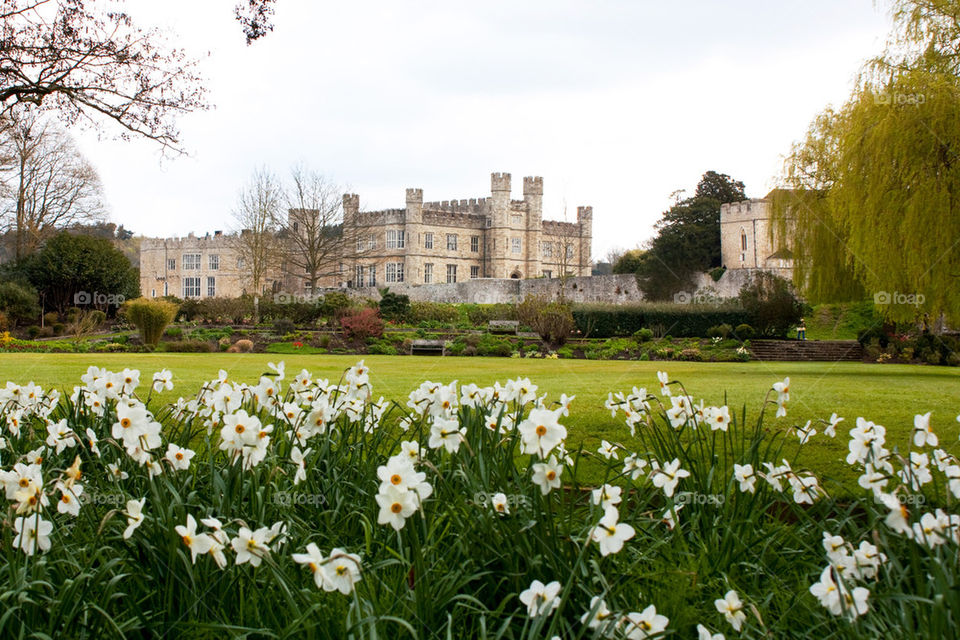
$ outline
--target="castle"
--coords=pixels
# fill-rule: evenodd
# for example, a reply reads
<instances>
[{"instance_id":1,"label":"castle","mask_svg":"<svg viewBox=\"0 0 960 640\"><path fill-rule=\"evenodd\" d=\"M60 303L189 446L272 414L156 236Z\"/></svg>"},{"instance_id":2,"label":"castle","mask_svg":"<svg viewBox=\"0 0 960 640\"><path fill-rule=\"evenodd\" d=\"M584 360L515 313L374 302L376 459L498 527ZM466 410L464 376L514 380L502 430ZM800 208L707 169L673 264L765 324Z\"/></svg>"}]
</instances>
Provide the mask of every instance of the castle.
<instances>
[{"instance_id":1,"label":"castle","mask_svg":"<svg viewBox=\"0 0 960 640\"><path fill-rule=\"evenodd\" d=\"M793 271L793 255L789 247L789 242L782 238L772 220L770 207L774 191L763 198L733 203L723 204L720 211L722 265L729 270L763 270L772 272L792 281Z\"/></svg>"},{"instance_id":2,"label":"castle","mask_svg":"<svg viewBox=\"0 0 960 640\"><path fill-rule=\"evenodd\" d=\"M592 206L577 207L577 222L542 220L543 179L535 176L523 179L523 200L511 200L511 176L507 173L492 173L490 197L425 203L422 188L407 189L405 208L362 212L358 194L344 194L342 224L336 229L341 243L317 283L318 288L354 288L386 286L396 283L419 284L450 283L479 278L521 279L584 276L591 274ZM140 249L141 294L148 297L171 295L184 298L234 297L250 291L248 265L237 248L236 236L215 232L213 236L177 238L143 238ZM261 293L281 291L296 295L312 294L309 282L302 274L292 273L279 260L265 273Z\"/></svg>"}]
</instances>

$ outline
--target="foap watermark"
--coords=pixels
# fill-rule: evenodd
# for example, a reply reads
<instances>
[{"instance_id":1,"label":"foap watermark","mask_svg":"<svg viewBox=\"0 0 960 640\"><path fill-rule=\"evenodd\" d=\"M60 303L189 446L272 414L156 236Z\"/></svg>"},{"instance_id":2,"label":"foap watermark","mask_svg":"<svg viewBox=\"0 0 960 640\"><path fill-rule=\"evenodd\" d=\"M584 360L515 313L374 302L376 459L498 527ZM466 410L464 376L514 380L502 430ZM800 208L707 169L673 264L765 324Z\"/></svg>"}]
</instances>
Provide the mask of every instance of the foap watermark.
<instances>
[{"instance_id":1,"label":"foap watermark","mask_svg":"<svg viewBox=\"0 0 960 640\"><path fill-rule=\"evenodd\" d=\"M296 294L285 292L278 292L273 295L273 300L274 304L282 305L291 304L307 304L320 305L325 301L323 295L309 294Z\"/></svg>"},{"instance_id":2,"label":"foap watermark","mask_svg":"<svg viewBox=\"0 0 960 640\"><path fill-rule=\"evenodd\" d=\"M123 493L113 493L94 491L88 491L81 494L80 499L82 503L97 505L102 505L114 507L124 507L128 499Z\"/></svg>"},{"instance_id":3,"label":"foap watermark","mask_svg":"<svg viewBox=\"0 0 960 640\"><path fill-rule=\"evenodd\" d=\"M473 495L473 503L481 507L488 506L493 507L498 494L491 492L478 492ZM530 497L520 494L505 494L507 506L511 508L518 507L529 507L531 503Z\"/></svg>"},{"instance_id":4,"label":"foap watermark","mask_svg":"<svg viewBox=\"0 0 960 640\"><path fill-rule=\"evenodd\" d=\"M716 494L704 494L696 492L681 492L676 495L675 503L679 505L710 505L719 506L725 503L725 496Z\"/></svg>"},{"instance_id":5,"label":"foap watermark","mask_svg":"<svg viewBox=\"0 0 960 640\"><path fill-rule=\"evenodd\" d=\"M874 294L874 303L878 306L901 305L920 306L924 304L925 300L925 296L921 293L908 293L880 291Z\"/></svg>"},{"instance_id":6,"label":"foap watermark","mask_svg":"<svg viewBox=\"0 0 960 640\"><path fill-rule=\"evenodd\" d=\"M924 104L926 100L925 94L915 93L882 92L875 95L875 104L880 105L893 105L902 106L906 105L917 106Z\"/></svg>"},{"instance_id":7,"label":"foap watermark","mask_svg":"<svg viewBox=\"0 0 960 640\"><path fill-rule=\"evenodd\" d=\"M926 504L926 497L922 494L912 494L896 493L895 496L901 505L916 506L921 506Z\"/></svg>"},{"instance_id":8,"label":"foap watermark","mask_svg":"<svg viewBox=\"0 0 960 640\"><path fill-rule=\"evenodd\" d=\"M114 306L118 307L123 304L126 298L121 294L108 294L97 292L78 291L74 294L73 301L75 306L86 306L91 305L99 307L108 306Z\"/></svg>"},{"instance_id":9,"label":"foap watermark","mask_svg":"<svg viewBox=\"0 0 960 640\"><path fill-rule=\"evenodd\" d=\"M720 301L719 297L706 292L697 292L679 291L672 296L675 304L712 304Z\"/></svg>"},{"instance_id":10,"label":"foap watermark","mask_svg":"<svg viewBox=\"0 0 960 640\"><path fill-rule=\"evenodd\" d=\"M327 501L324 495L320 494L302 493L296 493L281 491L273 494L273 503L279 506L327 506Z\"/></svg>"}]
</instances>

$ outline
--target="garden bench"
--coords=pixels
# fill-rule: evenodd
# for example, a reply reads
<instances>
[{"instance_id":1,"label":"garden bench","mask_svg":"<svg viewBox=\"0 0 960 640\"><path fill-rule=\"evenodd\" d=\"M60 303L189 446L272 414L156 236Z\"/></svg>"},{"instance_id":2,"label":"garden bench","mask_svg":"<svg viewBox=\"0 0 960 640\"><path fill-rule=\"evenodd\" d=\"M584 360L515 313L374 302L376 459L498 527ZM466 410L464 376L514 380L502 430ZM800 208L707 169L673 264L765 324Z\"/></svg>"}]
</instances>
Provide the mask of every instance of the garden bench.
<instances>
[{"instance_id":1,"label":"garden bench","mask_svg":"<svg viewBox=\"0 0 960 640\"><path fill-rule=\"evenodd\" d=\"M488 322L488 331L492 334L517 334L519 326L519 321L499 320L493 320Z\"/></svg>"},{"instance_id":2,"label":"garden bench","mask_svg":"<svg viewBox=\"0 0 960 640\"><path fill-rule=\"evenodd\" d=\"M447 342L443 340L416 339L412 341L410 355L445 355L446 352Z\"/></svg>"}]
</instances>

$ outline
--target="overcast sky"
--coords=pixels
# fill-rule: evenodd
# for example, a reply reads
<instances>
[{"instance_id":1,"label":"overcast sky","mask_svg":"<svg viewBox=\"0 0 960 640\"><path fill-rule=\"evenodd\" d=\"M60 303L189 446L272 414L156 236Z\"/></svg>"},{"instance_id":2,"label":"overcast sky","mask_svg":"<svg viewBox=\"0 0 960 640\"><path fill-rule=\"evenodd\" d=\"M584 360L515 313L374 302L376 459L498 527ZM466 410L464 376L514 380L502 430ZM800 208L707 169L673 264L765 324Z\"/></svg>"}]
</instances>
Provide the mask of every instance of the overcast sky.
<instances>
[{"instance_id":1,"label":"overcast sky","mask_svg":"<svg viewBox=\"0 0 960 640\"><path fill-rule=\"evenodd\" d=\"M523 175L544 176L544 218L574 219L577 205L594 206L594 259L602 259L610 248L633 248L652 235L654 225L677 188L691 192L704 171L716 169L746 183L748 197L762 197L769 189L791 144L802 136L812 118L829 103L842 103L863 60L881 50L890 22L869 0L687 0L683 2L611 0L342 1L278 0L274 32L248 48L231 12L236 0L127 0L126 6L141 25L156 25L172 31L178 44L199 58L214 109L181 118L182 140L190 156L162 160L154 143L101 140L91 133L77 134L83 151L100 170L113 220L144 236L172 236L234 228L230 214L242 185L259 165L284 174L297 162L322 172L360 197L363 209L404 207L405 187L421 187L427 201L487 196L491 171L512 173L515 198L520 198Z\"/></svg>"}]
</instances>

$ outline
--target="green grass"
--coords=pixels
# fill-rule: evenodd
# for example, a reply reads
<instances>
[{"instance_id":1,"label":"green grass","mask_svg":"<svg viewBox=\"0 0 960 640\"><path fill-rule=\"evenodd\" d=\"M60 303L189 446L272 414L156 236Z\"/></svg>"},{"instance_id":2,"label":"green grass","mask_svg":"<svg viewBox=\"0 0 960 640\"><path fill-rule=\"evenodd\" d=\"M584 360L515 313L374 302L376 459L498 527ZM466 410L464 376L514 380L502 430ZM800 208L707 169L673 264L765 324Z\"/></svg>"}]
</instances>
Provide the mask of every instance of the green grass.
<instances>
[{"instance_id":1,"label":"green grass","mask_svg":"<svg viewBox=\"0 0 960 640\"><path fill-rule=\"evenodd\" d=\"M811 315L806 318L807 340L856 340L860 330L877 326L883 321L876 315L872 300L856 303L823 304L815 306Z\"/></svg>"},{"instance_id":2,"label":"green grass","mask_svg":"<svg viewBox=\"0 0 960 640\"><path fill-rule=\"evenodd\" d=\"M932 424L945 449L957 455L960 373L957 368L849 363L712 363L420 357L367 356L375 395L405 404L407 394L425 380L485 384L526 376L553 400L561 394L577 395L566 423L570 431L569 446L575 448L580 442L594 452L602 439L619 442L632 451L638 446L625 425L602 407L608 393L644 386L652 392L657 388L656 371L664 370L681 382L697 402L702 398L709 404L727 404L738 413L746 403L748 423L755 419L770 385L788 375L791 380L791 400L786 418L774 419L772 410L767 412L767 427L784 428L838 413L845 418L834 441L818 435L804 449L799 463L825 477L849 483L854 479L845 463L847 433L859 415L888 427L887 447L907 448L915 414L933 411ZM173 401L180 395L192 396L203 381L216 377L219 368L225 369L232 379L253 382L267 369L267 362L285 360L289 376L306 367L313 375L338 380L343 370L361 358L348 355L172 354L0 354L0 383L33 381L45 388L56 387L69 392L90 364L118 371L126 367L141 369L144 387L154 371L167 367L174 372L175 390L158 397L163 401Z\"/></svg>"}]
</instances>

